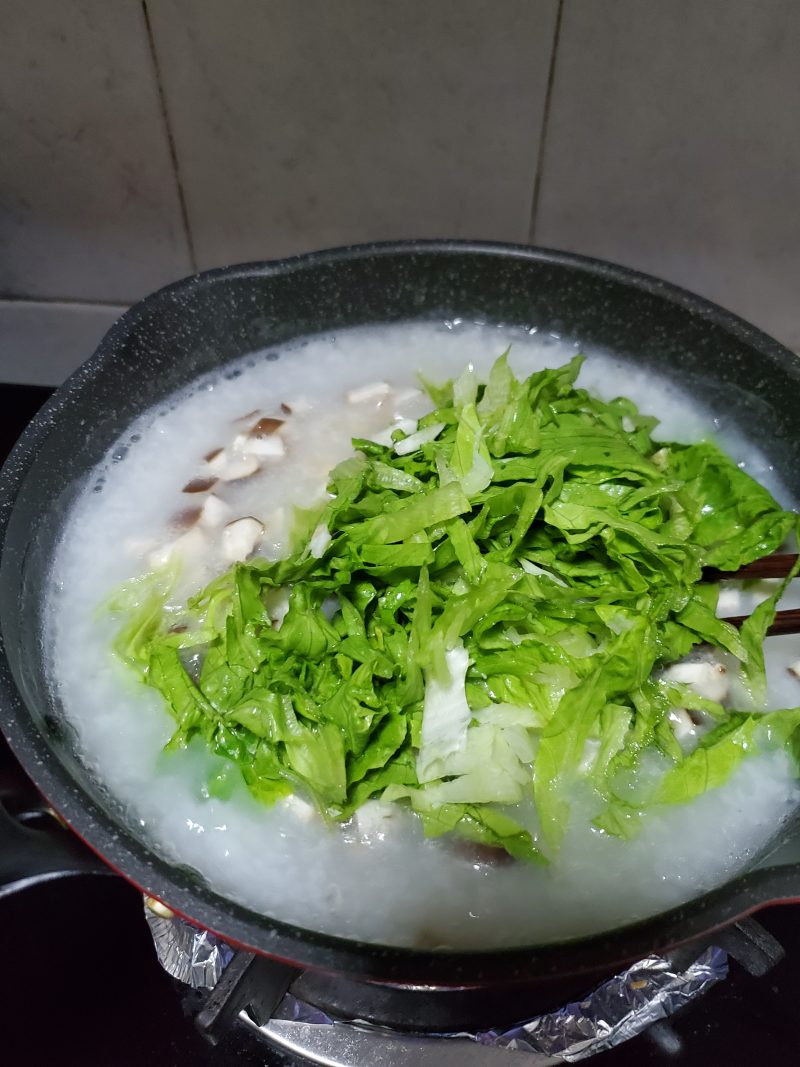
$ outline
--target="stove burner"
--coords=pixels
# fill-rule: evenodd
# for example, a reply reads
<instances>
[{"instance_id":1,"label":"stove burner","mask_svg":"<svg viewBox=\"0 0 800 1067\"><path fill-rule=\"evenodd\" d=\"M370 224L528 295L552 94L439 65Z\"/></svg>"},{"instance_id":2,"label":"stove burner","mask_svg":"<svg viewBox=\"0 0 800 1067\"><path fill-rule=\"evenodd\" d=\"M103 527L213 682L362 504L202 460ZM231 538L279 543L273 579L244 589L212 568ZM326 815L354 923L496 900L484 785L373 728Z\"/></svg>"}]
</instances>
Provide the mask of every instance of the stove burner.
<instances>
[{"instance_id":1,"label":"stove burner","mask_svg":"<svg viewBox=\"0 0 800 1067\"><path fill-rule=\"evenodd\" d=\"M750 974L760 977L784 956L780 944L754 920L748 919L713 936L642 961L613 977L531 982L523 986L458 990L378 985L348 978L301 971L275 960L233 949L222 941L157 907L145 909L161 962L172 975L198 990L186 1003L199 1031L213 1044L239 1026L284 1051L330 1067L381 1067L404 1063L489 1067L495 1061L507 1063L509 1049L526 1053L524 1063L536 1066L589 1057L646 1030L663 1053L678 1052L682 1043L665 1019L726 976L728 953Z\"/></svg>"}]
</instances>

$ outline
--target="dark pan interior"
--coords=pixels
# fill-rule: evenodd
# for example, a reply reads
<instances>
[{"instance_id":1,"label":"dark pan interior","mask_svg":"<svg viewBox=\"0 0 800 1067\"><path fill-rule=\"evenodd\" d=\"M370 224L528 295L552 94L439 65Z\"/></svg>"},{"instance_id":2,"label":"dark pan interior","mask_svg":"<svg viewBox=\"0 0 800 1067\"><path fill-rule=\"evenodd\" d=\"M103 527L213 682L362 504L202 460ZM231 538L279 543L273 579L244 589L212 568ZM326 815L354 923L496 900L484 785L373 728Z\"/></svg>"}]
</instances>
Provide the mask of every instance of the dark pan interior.
<instances>
[{"instance_id":1,"label":"dark pan interior","mask_svg":"<svg viewBox=\"0 0 800 1067\"><path fill-rule=\"evenodd\" d=\"M675 378L730 415L768 456L794 498L800 496L800 410L797 403L800 361L771 339L717 307L654 279L578 256L510 246L431 242L346 248L280 262L226 268L190 278L156 293L128 312L105 338L96 354L62 387L21 439L0 478L0 532L4 536L0 574L0 619L6 656L0 666L0 724L34 779L82 837L139 886L230 939L300 963L387 980L449 984L594 969L688 937L754 907L768 895L800 896L800 869L786 865L769 889L761 871L666 915L626 929L564 945L491 953L434 953L380 948L313 934L260 917L210 891L193 872L165 864L134 837L103 790L80 763L45 676L40 635L48 565L66 513L85 476L135 416L196 377L242 355L309 334L368 323L460 317L531 326L604 348Z\"/></svg>"}]
</instances>

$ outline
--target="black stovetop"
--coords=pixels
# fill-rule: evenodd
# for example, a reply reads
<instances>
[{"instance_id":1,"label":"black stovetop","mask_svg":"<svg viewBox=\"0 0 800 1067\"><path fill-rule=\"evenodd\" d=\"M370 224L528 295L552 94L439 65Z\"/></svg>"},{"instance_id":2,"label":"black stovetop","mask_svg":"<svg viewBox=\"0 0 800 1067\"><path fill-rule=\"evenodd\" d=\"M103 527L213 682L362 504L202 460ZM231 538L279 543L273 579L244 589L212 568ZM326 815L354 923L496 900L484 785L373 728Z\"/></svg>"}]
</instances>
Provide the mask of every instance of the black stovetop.
<instances>
[{"instance_id":1,"label":"black stovetop","mask_svg":"<svg viewBox=\"0 0 800 1067\"><path fill-rule=\"evenodd\" d=\"M118 878L86 876L39 886L0 901L0 1061L8 1067L66 1065L129 1067L151 1064L161 1067L269 1067L291 1063L281 1054L255 1046L242 1034L215 1048L206 1045L184 1014L181 993L157 962L143 914L141 894ZM785 946L787 957L763 978L753 978L732 961L730 976L663 1026L591 1060L602 1067L643 1067L671 1064L691 1067L764 1063L780 1067L798 1062L796 1007L800 985L800 906L763 911L758 920ZM50 391L35 387L0 385L0 453L5 454ZM0 761L12 759L4 743L0 742Z\"/></svg>"}]
</instances>

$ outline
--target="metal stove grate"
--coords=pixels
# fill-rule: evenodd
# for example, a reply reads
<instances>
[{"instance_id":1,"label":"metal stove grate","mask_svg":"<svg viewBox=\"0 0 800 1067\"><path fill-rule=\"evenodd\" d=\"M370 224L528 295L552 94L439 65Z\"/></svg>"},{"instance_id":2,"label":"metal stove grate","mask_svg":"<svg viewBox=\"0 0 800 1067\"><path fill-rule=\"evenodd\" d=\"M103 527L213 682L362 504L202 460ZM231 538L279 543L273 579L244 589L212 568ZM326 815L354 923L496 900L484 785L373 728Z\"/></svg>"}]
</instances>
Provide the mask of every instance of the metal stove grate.
<instances>
[{"instance_id":1,"label":"metal stove grate","mask_svg":"<svg viewBox=\"0 0 800 1067\"><path fill-rule=\"evenodd\" d=\"M728 954L753 976L763 975L783 957L783 947L752 918L714 934L713 941L697 942L639 962L555 1010L539 1011L534 1002L513 1017L527 1022L490 1029L468 1025L437 1027L435 1019L464 1018L464 1003L442 1001L442 991L408 991L356 982L343 976L322 976L304 972L274 960L238 950L157 906L145 909L160 961L174 977L197 990L190 1010L201 1033L214 1044L237 1026L286 1053L326 1067L391 1067L403 1063L434 1067L488 1067L519 1062L520 1067L538 1067L587 1058L647 1030L664 1052L680 1051L680 1039L667 1020L674 1013L726 976ZM469 991L474 997L498 995L491 991ZM424 1020L417 1032L408 1024Z\"/></svg>"}]
</instances>

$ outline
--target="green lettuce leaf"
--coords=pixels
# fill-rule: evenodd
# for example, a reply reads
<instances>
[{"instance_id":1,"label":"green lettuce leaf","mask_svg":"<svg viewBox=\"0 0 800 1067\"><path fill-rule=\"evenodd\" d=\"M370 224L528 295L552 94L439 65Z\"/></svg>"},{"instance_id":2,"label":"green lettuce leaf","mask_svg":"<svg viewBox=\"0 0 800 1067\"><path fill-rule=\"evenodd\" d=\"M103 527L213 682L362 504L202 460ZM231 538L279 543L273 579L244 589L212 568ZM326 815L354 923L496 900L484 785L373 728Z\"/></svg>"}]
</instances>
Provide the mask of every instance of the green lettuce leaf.
<instances>
[{"instance_id":1,"label":"green lettuce leaf","mask_svg":"<svg viewBox=\"0 0 800 1067\"><path fill-rule=\"evenodd\" d=\"M655 422L624 397L604 402L575 385L583 357L518 380L505 354L496 361L484 385L470 367L454 382L426 385L432 406L412 435L394 431L391 445L355 438L355 454L330 472L327 501L296 512L290 552L276 563L258 557L236 564L182 604L175 601L176 572L166 569L127 582L104 606L117 620L114 650L143 683L157 690L176 724L169 748L201 742L227 762L265 805L295 792L312 801L326 820L347 820L371 798L401 804L418 814L428 835L453 834L535 863L555 855L569 824L574 789L590 786L599 802L595 826L624 838L639 832L652 808L686 802L725 783L749 754L779 745L800 758L800 710L766 713L731 710L660 674L703 642L734 658L757 706L765 692L763 641L787 582L782 583L739 630L717 618L718 585L702 582L704 567L733 570L778 548L797 527L797 516L783 509L710 440L687 446L653 441ZM714 725L691 749L678 742L670 716L679 707ZM666 769L648 792L642 768L655 762ZM311 542L320 526L331 536L321 553ZM229 793L231 781L222 773L208 788ZM271 613L281 599L289 607L278 625Z\"/></svg>"}]
</instances>

